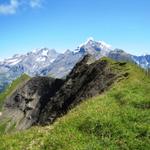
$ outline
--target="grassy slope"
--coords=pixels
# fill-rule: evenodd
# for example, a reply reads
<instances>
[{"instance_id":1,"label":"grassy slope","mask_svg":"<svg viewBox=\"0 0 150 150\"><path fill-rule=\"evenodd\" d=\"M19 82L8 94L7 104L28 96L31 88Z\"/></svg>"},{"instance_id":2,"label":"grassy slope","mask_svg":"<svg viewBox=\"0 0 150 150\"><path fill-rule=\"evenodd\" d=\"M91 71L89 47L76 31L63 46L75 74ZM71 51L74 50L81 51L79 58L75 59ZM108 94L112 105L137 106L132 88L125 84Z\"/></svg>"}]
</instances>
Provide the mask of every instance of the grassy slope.
<instances>
[{"instance_id":1,"label":"grassy slope","mask_svg":"<svg viewBox=\"0 0 150 150\"><path fill-rule=\"evenodd\" d=\"M129 69L130 75L127 80L123 80L118 83L114 84L112 88L108 91L101 95L86 101L72 110L65 116L59 119L52 125L44 127L34 127L26 131L4 135L0 136L0 149L5 150L20 150L24 149L43 150L97 150L110 149L114 150L121 149L126 150L130 149L149 150L150 148L150 82L150 78L144 75L144 71L133 65L129 65L124 69Z\"/></svg>"},{"instance_id":2,"label":"grassy slope","mask_svg":"<svg viewBox=\"0 0 150 150\"><path fill-rule=\"evenodd\" d=\"M6 90L2 93L0 93L0 111L1 111L4 100L9 96L10 96L13 91L19 87L17 86L23 85L21 84L29 79L29 78L30 77L25 74L24 74L18 78L12 82L12 83L9 87L8 85L8 89L7 87Z\"/></svg>"}]
</instances>

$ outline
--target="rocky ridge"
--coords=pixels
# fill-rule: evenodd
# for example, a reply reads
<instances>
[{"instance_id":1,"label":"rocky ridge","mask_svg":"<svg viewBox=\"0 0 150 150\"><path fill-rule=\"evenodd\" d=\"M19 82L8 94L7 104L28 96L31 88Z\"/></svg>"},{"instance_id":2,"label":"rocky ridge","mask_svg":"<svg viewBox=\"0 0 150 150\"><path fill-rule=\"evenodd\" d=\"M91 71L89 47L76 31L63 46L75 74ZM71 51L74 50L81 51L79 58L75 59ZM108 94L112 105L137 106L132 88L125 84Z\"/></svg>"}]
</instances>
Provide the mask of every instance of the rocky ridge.
<instances>
[{"instance_id":1,"label":"rocky ridge","mask_svg":"<svg viewBox=\"0 0 150 150\"><path fill-rule=\"evenodd\" d=\"M124 62L114 62L106 58L103 58L100 60L95 61L94 57L90 55L86 55L81 61L77 63L65 80L60 79L56 79L45 77L35 77L30 80L20 88L15 91L6 101L4 105L2 114L0 117L1 122L7 121L6 120L10 122L9 125L12 126L14 125L17 130L27 129L34 125L45 125L53 122L59 117L63 115L82 101L102 93L111 87L112 84L121 80L128 77L129 75L126 65L128 64Z\"/></svg>"}]
</instances>

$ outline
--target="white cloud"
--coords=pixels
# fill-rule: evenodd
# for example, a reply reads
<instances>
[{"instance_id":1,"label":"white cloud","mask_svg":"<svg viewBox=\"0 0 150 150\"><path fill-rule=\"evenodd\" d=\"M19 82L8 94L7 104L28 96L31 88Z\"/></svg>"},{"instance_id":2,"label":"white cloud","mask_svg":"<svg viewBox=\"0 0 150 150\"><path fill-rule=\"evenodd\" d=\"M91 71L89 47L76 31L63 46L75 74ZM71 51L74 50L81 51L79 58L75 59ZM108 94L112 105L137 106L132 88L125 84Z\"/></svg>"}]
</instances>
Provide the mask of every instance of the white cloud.
<instances>
[{"instance_id":1,"label":"white cloud","mask_svg":"<svg viewBox=\"0 0 150 150\"><path fill-rule=\"evenodd\" d=\"M30 2L29 3L32 8L39 7L41 7L42 0L30 0Z\"/></svg>"},{"instance_id":2,"label":"white cloud","mask_svg":"<svg viewBox=\"0 0 150 150\"><path fill-rule=\"evenodd\" d=\"M10 0L9 4L0 4L0 14L4 14L7 15L11 14L15 14L20 7L24 7L27 6L31 8L40 7L41 7L43 0L25 0L27 1L23 0Z\"/></svg>"},{"instance_id":3,"label":"white cloud","mask_svg":"<svg viewBox=\"0 0 150 150\"><path fill-rule=\"evenodd\" d=\"M0 13L3 14L12 14L16 13L17 8L19 7L19 3L18 0L10 0L10 3L8 4L1 4L0 7Z\"/></svg>"}]
</instances>

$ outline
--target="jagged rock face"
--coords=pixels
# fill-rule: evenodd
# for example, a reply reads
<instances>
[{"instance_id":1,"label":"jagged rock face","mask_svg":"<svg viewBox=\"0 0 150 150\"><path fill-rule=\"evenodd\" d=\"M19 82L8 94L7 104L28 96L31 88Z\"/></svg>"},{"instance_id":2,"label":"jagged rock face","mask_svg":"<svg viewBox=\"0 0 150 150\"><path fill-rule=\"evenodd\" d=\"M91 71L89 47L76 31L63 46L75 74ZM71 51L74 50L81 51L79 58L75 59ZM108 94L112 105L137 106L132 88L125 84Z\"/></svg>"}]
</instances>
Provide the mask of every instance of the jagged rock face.
<instances>
[{"instance_id":1,"label":"jagged rock face","mask_svg":"<svg viewBox=\"0 0 150 150\"><path fill-rule=\"evenodd\" d=\"M126 66L126 63L121 63L117 62L112 65L116 66L113 68L119 68L118 70L112 69L112 67L107 59L99 60L95 61L94 57L87 55L78 63L76 65L67 77L65 81L59 79L46 78L40 77L34 78L29 81L22 87L13 93L11 97L7 100L5 104L4 111L2 114L3 118L7 117L13 119L17 124L17 129L25 129L30 127L33 125L43 125L47 124L52 123L59 117L68 112L72 108L74 107L82 101L95 95L100 94L109 88L113 83L121 78L125 78L129 75L125 72L121 72L121 67Z\"/></svg>"},{"instance_id":2,"label":"jagged rock face","mask_svg":"<svg viewBox=\"0 0 150 150\"><path fill-rule=\"evenodd\" d=\"M123 78L128 76L128 74L120 73L113 72L108 63L107 60L97 61L95 61L93 57L91 60L91 56L88 55L84 57L82 61L76 64L76 65L69 75L68 75L66 80L64 84L56 94L55 96L50 98L50 100L46 106L43 110L40 115L39 124L43 124L52 123L55 119L63 114L64 114L69 110L75 106L80 102L89 98L97 95L100 94L106 90L118 79L123 77ZM120 62L116 63L116 66L126 65L126 63L118 63Z\"/></svg>"},{"instance_id":3,"label":"jagged rock face","mask_svg":"<svg viewBox=\"0 0 150 150\"><path fill-rule=\"evenodd\" d=\"M63 83L63 80L56 79L45 77L35 77L30 80L24 85L19 89L16 90L8 100L6 100L6 102L4 106L3 118L5 118L5 115L8 119L12 119L13 122L15 122L17 129L25 129L31 127L32 125L37 123L40 112L44 106L45 106L49 99L49 97L53 96L56 92L60 88Z\"/></svg>"}]
</instances>

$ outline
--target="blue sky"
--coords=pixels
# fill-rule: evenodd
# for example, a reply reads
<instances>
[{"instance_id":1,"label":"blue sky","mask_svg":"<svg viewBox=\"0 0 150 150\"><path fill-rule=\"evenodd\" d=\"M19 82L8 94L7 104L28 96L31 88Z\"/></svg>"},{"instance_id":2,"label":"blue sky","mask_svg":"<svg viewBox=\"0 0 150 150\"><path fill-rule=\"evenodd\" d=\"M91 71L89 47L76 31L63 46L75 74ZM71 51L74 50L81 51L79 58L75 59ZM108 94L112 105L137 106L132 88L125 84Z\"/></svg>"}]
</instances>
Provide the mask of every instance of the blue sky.
<instances>
[{"instance_id":1,"label":"blue sky","mask_svg":"<svg viewBox=\"0 0 150 150\"><path fill-rule=\"evenodd\" d=\"M87 38L92 36L96 40L102 40L109 44L114 48L120 48L124 49L128 52L138 55L145 53L150 53L150 0L0 0L0 58L4 58L12 55L16 53L24 53L31 50L35 48L39 48L44 47L54 48L60 52L70 49L72 50L85 41Z\"/></svg>"}]
</instances>

